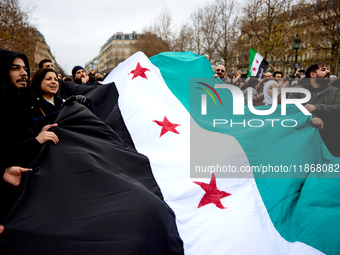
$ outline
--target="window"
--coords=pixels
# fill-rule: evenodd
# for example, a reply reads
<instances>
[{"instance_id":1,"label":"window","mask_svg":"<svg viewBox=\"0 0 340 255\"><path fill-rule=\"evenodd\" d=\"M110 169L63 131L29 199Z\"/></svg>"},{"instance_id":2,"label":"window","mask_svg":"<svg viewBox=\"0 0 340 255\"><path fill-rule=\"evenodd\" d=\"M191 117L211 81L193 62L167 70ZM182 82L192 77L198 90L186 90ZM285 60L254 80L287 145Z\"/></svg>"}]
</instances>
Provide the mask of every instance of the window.
<instances>
[{"instance_id":1,"label":"window","mask_svg":"<svg viewBox=\"0 0 340 255\"><path fill-rule=\"evenodd\" d=\"M131 41L132 37L132 34L129 34L129 38Z\"/></svg>"},{"instance_id":2,"label":"window","mask_svg":"<svg viewBox=\"0 0 340 255\"><path fill-rule=\"evenodd\" d=\"M123 54L122 59L123 60L125 60L125 56Z\"/></svg>"},{"instance_id":3,"label":"window","mask_svg":"<svg viewBox=\"0 0 340 255\"><path fill-rule=\"evenodd\" d=\"M125 49L123 47L122 49L122 53L125 53Z\"/></svg>"},{"instance_id":4,"label":"window","mask_svg":"<svg viewBox=\"0 0 340 255\"><path fill-rule=\"evenodd\" d=\"M116 48L115 51L115 53L118 53L118 48Z\"/></svg>"},{"instance_id":5,"label":"window","mask_svg":"<svg viewBox=\"0 0 340 255\"><path fill-rule=\"evenodd\" d=\"M125 39L125 35L121 35L121 39L124 40Z\"/></svg>"},{"instance_id":6,"label":"window","mask_svg":"<svg viewBox=\"0 0 340 255\"><path fill-rule=\"evenodd\" d=\"M123 48L125 46L125 42L123 40L122 44Z\"/></svg>"},{"instance_id":7,"label":"window","mask_svg":"<svg viewBox=\"0 0 340 255\"><path fill-rule=\"evenodd\" d=\"M115 42L115 46L118 46L118 42Z\"/></svg>"},{"instance_id":8,"label":"window","mask_svg":"<svg viewBox=\"0 0 340 255\"><path fill-rule=\"evenodd\" d=\"M134 44L131 42L128 44L131 46Z\"/></svg>"}]
</instances>

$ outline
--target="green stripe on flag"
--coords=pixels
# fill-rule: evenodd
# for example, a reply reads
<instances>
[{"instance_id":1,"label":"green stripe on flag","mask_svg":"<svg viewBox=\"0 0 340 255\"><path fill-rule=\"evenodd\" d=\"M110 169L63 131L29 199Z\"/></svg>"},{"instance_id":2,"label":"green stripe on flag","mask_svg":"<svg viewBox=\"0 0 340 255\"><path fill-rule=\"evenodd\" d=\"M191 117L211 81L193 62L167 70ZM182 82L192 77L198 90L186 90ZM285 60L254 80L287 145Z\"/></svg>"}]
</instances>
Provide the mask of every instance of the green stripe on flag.
<instances>
[{"instance_id":1,"label":"green stripe on flag","mask_svg":"<svg viewBox=\"0 0 340 255\"><path fill-rule=\"evenodd\" d=\"M249 64L248 77L251 77L251 69L253 62L255 58L255 56L257 53L257 51L251 47L250 50L250 55Z\"/></svg>"},{"instance_id":2,"label":"green stripe on flag","mask_svg":"<svg viewBox=\"0 0 340 255\"><path fill-rule=\"evenodd\" d=\"M189 52L166 52L162 53L150 58L150 60L155 66L159 66L163 67L162 76L167 84L172 84L171 88L170 88L172 92L179 100L190 113L190 86L188 86L191 78L210 78L214 76L214 72L208 60L204 57L200 55ZM167 66L169 68L164 68ZM222 83L218 78L218 80Z\"/></svg>"}]
</instances>

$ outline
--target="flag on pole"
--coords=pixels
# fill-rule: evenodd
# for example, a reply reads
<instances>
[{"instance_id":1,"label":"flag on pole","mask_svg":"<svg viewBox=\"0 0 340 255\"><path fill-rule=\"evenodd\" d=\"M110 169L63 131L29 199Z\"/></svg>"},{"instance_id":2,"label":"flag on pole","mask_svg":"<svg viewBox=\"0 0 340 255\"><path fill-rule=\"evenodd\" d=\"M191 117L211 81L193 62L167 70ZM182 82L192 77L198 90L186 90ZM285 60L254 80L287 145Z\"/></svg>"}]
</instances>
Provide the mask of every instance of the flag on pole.
<instances>
[{"instance_id":1,"label":"flag on pole","mask_svg":"<svg viewBox=\"0 0 340 255\"><path fill-rule=\"evenodd\" d=\"M269 64L268 63L256 50L251 47L250 50L250 55L248 77L254 76L257 78L262 78L263 76L263 74L267 68Z\"/></svg>"}]
</instances>

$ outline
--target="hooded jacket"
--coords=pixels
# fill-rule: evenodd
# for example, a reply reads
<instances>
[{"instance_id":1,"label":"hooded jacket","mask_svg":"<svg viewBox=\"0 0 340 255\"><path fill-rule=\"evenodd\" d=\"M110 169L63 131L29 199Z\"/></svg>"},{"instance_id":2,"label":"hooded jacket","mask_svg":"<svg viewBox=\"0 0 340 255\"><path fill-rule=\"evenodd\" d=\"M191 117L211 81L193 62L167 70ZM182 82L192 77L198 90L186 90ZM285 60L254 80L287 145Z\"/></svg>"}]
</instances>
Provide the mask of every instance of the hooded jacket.
<instances>
[{"instance_id":1,"label":"hooded jacket","mask_svg":"<svg viewBox=\"0 0 340 255\"><path fill-rule=\"evenodd\" d=\"M303 88L309 90L311 94L311 99L305 104L312 104L316 106L317 110L312 113L313 117L318 117L322 119L326 126L332 127L339 126L338 120L340 116L340 89L327 85L325 85L319 88L315 88L311 86L309 78L302 78L298 83L296 87ZM305 96L300 93L290 93L288 98L304 98Z\"/></svg>"},{"instance_id":2,"label":"hooded jacket","mask_svg":"<svg viewBox=\"0 0 340 255\"><path fill-rule=\"evenodd\" d=\"M16 58L21 58L27 67L28 81L30 76L28 59L25 55L17 52L0 49L0 114L2 120L0 127L0 142L2 149L0 163L0 176L2 177L6 168L13 166L28 167L38 153L41 147L40 143L34 138L39 134L30 109L31 105L35 102L36 98L27 88L17 88L11 84L9 74L10 66ZM0 178L0 199L1 203L0 210L0 223L7 214L15 200L18 190L17 188L5 182Z\"/></svg>"},{"instance_id":3,"label":"hooded jacket","mask_svg":"<svg viewBox=\"0 0 340 255\"><path fill-rule=\"evenodd\" d=\"M0 143L3 149L1 154L0 169L1 177L3 174L6 167L15 166L28 167L31 162L40 149L41 145L35 138L39 133L37 129L32 115L30 111L31 106L36 103L36 96L30 92L27 88L16 88L11 84L8 73L11 65L15 58L21 58L24 62L27 68L28 80L30 75L28 59L24 54L8 50L0 49L0 112L2 120L2 123L0 131Z\"/></svg>"}]
</instances>

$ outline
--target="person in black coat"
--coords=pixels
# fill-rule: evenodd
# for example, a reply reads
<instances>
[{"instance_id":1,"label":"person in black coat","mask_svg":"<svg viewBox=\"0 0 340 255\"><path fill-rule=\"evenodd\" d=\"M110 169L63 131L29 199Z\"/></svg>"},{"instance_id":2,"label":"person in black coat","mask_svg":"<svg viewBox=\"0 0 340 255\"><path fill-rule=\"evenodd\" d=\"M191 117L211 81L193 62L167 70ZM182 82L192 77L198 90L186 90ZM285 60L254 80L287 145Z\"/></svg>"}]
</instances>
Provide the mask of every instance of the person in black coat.
<instances>
[{"instance_id":1,"label":"person in black coat","mask_svg":"<svg viewBox=\"0 0 340 255\"><path fill-rule=\"evenodd\" d=\"M57 72L52 69L48 68L41 68L34 74L31 80L30 88L33 93L37 96L38 103L31 108L31 110L39 128L49 124L54 122L65 100L56 95L59 89L59 85L58 76Z\"/></svg>"},{"instance_id":2,"label":"person in black coat","mask_svg":"<svg viewBox=\"0 0 340 255\"><path fill-rule=\"evenodd\" d=\"M28 59L24 54L8 50L0 49L0 112L2 120L2 125L0 125L0 143L3 149L0 162L0 173L3 177L0 182L0 199L1 203L0 210L0 223L9 210L14 199L15 187L20 183L21 173L28 169L31 162L40 150L42 144L51 140L54 144L58 143L58 138L54 132L48 131L51 127L56 126L56 124L46 126L40 131L37 127L30 111L31 105L35 102L36 98L27 88L30 74ZM13 183L13 178L17 179Z\"/></svg>"},{"instance_id":3,"label":"person in black coat","mask_svg":"<svg viewBox=\"0 0 340 255\"><path fill-rule=\"evenodd\" d=\"M76 101L81 104L85 105L90 111L94 112L93 106L91 100L81 95L75 95L70 97L65 100L57 95L60 86L59 84L60 80L56 71L52 69L48 68L41 68L34 74L31 80L30 89L37 97L37 103L31 107L31 110L35 120L39 129L51 123L54 123L57 116L64 103L68 104L72 101Z\"/></svg>"}]
</instances>

